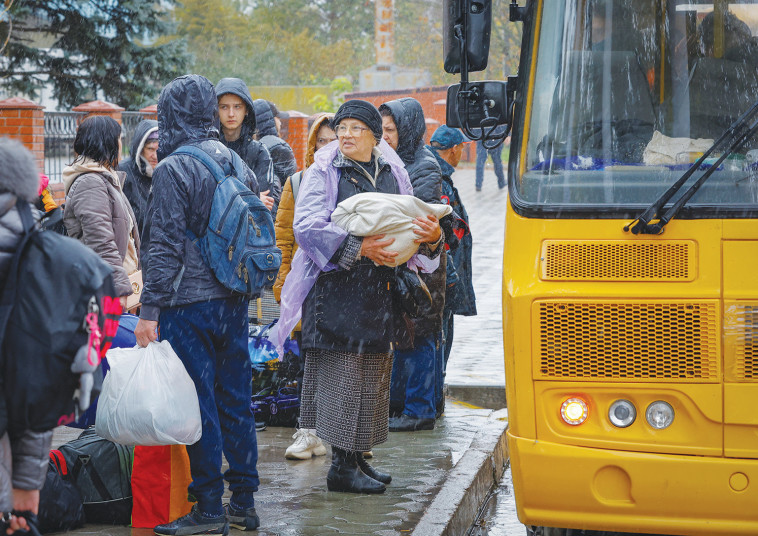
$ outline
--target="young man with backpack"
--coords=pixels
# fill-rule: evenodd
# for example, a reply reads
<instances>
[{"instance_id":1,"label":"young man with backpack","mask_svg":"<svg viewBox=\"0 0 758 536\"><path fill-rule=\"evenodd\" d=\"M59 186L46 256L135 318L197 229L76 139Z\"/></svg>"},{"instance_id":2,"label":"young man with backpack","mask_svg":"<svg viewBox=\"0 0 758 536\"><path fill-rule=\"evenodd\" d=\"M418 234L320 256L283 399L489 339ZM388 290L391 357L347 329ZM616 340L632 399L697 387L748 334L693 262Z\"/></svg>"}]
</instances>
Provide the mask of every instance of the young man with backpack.
<instances>
[{"instance_id":1,"label":"young man with backpack","mask_svg":"<svg viewBox=\"0 0 758 536\"><path fill-rule=\"evenodd\" d=\"M153 185L149 200L142 255L144 285L140 319L135 331L138 344L143 347L155 339L159 322L161 338L169 341L195 383L202 416L202 439L187 447L192 477L189 493L198 500L188 515L154 529L157 535L227 534L230 526L244 530L255 530L260 523L254 507L254 495L259 485L255 423L250 403L252 375L248 354L247 304L251 296L229 289L229 281L221 282L219 268L208 261L227 259L227 254L215 255L208 248L211 231L206 226L215 221L219 193L224 191L213 170L216 165L242 182L270 208L274 200L260 193L254 173L218 139L218 107L213 85L201 75L186 75L173 80L162 90L158 104L159 140L159 163L153 175ZM239 281L251 282L259 275L246 264L238 264ZM224 479L229 483L231 501L223 507ZM264 237L269 233L260 223L250 223ZM221 474L222 451L229 465L228 472ZM270 259L278 267L274 254L266 253L262 262ZM273 222L267 213L271 234L273 241ZM248 215L239 222L247 225Z\"/></svg>"}]
</instances>

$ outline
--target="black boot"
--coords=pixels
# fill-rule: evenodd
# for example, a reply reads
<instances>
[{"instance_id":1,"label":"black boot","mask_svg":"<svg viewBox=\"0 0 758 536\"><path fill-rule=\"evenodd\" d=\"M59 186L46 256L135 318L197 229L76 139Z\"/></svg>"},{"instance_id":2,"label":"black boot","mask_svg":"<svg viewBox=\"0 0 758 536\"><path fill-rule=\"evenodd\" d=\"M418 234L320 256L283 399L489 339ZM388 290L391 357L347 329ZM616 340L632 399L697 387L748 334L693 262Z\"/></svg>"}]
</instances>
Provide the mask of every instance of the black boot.
<instances>
[{"instance_id":1,"label":"black boot","mask_svg":"<svg viewBox=\"0 0 758 536\"><path fill-rule=\"evenodd\" d=\"M333 452L332 464L328 473L327 480L327 487L329 491L357 493L369 493L374 494L383 493L386 489L385 485L363 473L358 466L357 459L357 453L340 449L332 446Z\"/></svg>"},{"instance_id":2,"label":"black boot","mask_svg":"<svg viewBox=\"0 0 758 536\"><path fill-rule=\"evenodd\" d=\"M387 473L381 472L372 467L364 458L362 453L358 451L356 458L357 463L362 472L373 479L380 482L384 484L390 484L392 479L391 475Z\"/></svg>"}]
</instances>

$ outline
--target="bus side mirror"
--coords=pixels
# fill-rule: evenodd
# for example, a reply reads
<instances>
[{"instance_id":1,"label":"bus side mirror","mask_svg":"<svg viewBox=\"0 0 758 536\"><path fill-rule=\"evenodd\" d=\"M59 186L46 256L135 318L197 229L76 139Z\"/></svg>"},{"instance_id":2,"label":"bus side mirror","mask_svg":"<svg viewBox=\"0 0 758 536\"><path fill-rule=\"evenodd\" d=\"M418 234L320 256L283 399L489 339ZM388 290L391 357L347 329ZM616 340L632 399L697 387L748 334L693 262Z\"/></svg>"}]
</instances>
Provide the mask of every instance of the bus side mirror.
<instances>
[{"instance_id":1,"label":"bus side mirror","mask_svg":"<svg viewBox=\"0 0 758 536\"><path fill-rule=\"evenodd\" d=\"M471 129L481 129L485 133L492 132L498 125L507 125L506 131L511 122L513 99L516 77L509 77L509 82L499 81L485 81L451 85L448 89L447 98L446 125L452 128L462 128L466 136Z\"/></svg>"},{"instance_id":2,"label":"bus side mirror","mask_svg":"<svg viewBox=\"0 0 758 536\"><path fill-rule=\"evenodd\" d=\"M443 0L443 40L444 68L446 72L451 73L483 71L487 66L490 42L492 11L491 0ZM466 52L463 59L461 51L464 47Z\"/></svg>"}]
</instances>

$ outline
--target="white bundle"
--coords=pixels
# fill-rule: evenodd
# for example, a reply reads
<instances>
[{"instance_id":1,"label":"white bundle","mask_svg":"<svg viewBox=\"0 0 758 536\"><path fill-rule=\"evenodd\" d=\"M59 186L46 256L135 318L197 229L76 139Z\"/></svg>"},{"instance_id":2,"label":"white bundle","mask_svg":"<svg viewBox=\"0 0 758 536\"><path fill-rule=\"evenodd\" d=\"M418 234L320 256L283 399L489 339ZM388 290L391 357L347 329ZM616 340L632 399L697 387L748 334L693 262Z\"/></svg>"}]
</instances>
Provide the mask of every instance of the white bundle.
<instances>
[{"instance_id":1,"label":"white bundle","mask_svg":"<svg viewBox=\"0 0 758 536\"><path fill-rule=\"evenodd\" d=\"M430 204L410 195L402 195L368 192L352 196L338 204L331 218L333 222L355 236L371 236L384 233L386 238L395 238L395 241L384 249L399 253L391 267L403 264L415 254L419 245L413 241L419 237L412 230L420 228L412 222L415 218L433 215L439 219L452 212L452 208L444 204Z\"/></svg>"}]
</instances>

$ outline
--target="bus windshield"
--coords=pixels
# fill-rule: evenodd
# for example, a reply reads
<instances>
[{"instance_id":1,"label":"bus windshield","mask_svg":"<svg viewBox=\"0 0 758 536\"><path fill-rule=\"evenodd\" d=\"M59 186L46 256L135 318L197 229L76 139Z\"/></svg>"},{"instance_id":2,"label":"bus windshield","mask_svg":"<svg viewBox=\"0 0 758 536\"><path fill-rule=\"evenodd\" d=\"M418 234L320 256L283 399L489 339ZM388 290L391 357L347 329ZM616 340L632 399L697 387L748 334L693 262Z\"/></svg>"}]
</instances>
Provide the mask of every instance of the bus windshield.
<instances>
[{"instance_id":1,"label":"bus windshield","mask_svg":"<svg viewBox=\"0 0 758 536\"><path fill-rule=\"evenodd\" d=\"M537 31L536 66L529 85L523 121L525 126L511 183L514 205L562 215L568 210L625 217L650 204L686 171L741 114L758 101L758 0L699 2L683 0L582 0L575 2L543 0ZM737 218L758 216L758 137L754 137L724 161L688 205L686 216L692 218L729 214ZM720 156L715 152L694 175L693 181Z\"/></svg>"}]
</instances>

